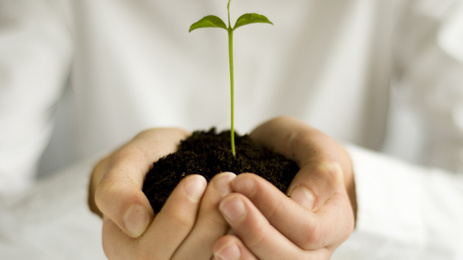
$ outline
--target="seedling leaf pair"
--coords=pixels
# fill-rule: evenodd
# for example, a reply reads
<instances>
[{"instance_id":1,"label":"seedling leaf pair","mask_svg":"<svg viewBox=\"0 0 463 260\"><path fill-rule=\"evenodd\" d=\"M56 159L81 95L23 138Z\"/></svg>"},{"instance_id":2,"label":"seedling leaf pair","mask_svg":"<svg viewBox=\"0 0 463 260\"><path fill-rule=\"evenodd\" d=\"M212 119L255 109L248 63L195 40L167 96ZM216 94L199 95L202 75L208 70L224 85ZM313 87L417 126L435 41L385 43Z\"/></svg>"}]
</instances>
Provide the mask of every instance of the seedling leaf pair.
<instances>
[{"instance_id":1,"label":"seedling leaf pair","mask_svg":"<svg viewBox=\"0 0 463 260\"><path fill-rule=\"evenodd\" d=\"M233 54L233 32L238 28L249 24L258 23L267 23L273 25L273 23L266 17L262 15L254 13L250 13L244 14L239 17L235 23L234 27L231 26L230 21L230 0L229 0L227 5L228 17L228 27L222 19L218 17L213 15L209 15L204 17L200 20L194 23L190 27L189 32L197 29L204 28L220 28L224 29L228 32L229 52L230 75L231 109L231 146L232 154L236 157L235 145L234 136L234 77Z\"/></svg>"},{"instance_id":2,"label":"seedling leaf pair","mask_svg":"<svg viewBox=\"0 0 463 260\"><path fill-rule=\"evenodd\" d=\"M222 19L214 15L209 15L204 17L200 20L190 26L189 32L190 32L196 29L205 28L221 28L226 30L230 30ZM238 28L248 24L257 23L264 23L273 24L268 18L262 15L255 13L248 13L244 14L238 18L232 30L236 30Z\"/></svg>"}]
</instances>

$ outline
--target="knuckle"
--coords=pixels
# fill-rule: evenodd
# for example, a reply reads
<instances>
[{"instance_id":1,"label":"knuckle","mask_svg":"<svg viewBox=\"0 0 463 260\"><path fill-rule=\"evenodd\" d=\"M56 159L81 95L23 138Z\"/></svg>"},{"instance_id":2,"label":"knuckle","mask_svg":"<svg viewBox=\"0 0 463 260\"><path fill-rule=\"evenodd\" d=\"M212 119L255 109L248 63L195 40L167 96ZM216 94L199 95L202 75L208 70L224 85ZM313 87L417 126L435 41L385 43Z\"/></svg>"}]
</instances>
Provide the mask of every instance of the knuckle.
<instances>
[{"instance_id":1,"label":"knuckle","mask_svg":"<svg viewBox=\"0 0 463 260\"><path fill-rule=\"evenodd\" d=\"M195 217L190 214L179 211L170 211L168 212L167 213L168 217L172 223L180 229L184 230L188 230L192 228L194 224L195 220Z\"/></svg>"},{"instance_id":2,"label":"knuckle","mask_svg":"<svg viewBox=\"0 0 463 260\"><path fill-rule=\"evenodd\" d=\"M252 232L247 233L249 236L247 244L248 244L249 248L256 248L260 246L258 245L265 244L265 239L270 237L267 235L268 229L265 225L259 222L255 224L252 228Z\"/></svg>"},{"instance_id":3,"label":"knuckle","mask_svg":"<svg viewBox=\"0 0 463 260\"><path fill-rule=\"evenodd\" d=\"M323 247L325 243L325 239L324 234L319 226L316 225L312 226L308 226L304 228L305 237L304 235L300 245L302 248L307 250L320 247Z\"/></svg>"},{"instance_id":4,"label":"knuckle","mask_svg":"<svg viewBox=\"0 0 463 260\"><path fill-rule=\"evenodd\" d=\"M188 131L182 128L176 127L172 127L168 128L152 128L144 130L137 134L133 139L133 140L140 139L155 139L155 137L162 136L167 137L173 139L179 139L184 138L190 134Z\"/></svg>"},{"instance_id":5,"label":"knuckle","mask_svg":"<svg viewBox=\"0 0 463 260\"><path fill-rule=\"evenodd\" d=\"M267 220L271 223L272 223L277 219L280 217L279 214L288 208L285 207L286 205L284 201L276 201L271 203L270 202L267 206L266 213Z\"/></svg>"},{"instance_id":6,"label":"knuckle","mask_svg":"<svg viewBox=\"0 0 463 260\"><path fill-rule=\"evenodd\" d=\"M128 204L131 202L139 201L137 194L130 192L127 188L127 180L124 180L112 178L104 178L96 188L94 197L96 206L105 214L118 214L115 212L108 212L115 210L122 210L124 205Z\"/></svg>"},{"instance_id":7,"label":"knuckle","mask_svg":"<svg viewBox=\"0 0 463 260\"><path fill-rule=\"evenodd\" d=\"M133 144L129 145L131 146L126 146L120 149L114 153L111 157L109 161L109 169L118 169L128 171L130 171L130 169L125 169L126 167L124 166L128 165L132 166L137 165L144 165L144 161L143 160L145 156L145 155L141 149L137 146Z\"/></svg>"},{"instance_id":8,"label":"knuckle","mask_svg":"<svg viewBox=\"0 0 463 260\"><path fill-rule=\"evenodd\" d=\"M323 177L324 175L325 182L327 187L326 188L332 190L330 191L335 191L342 184L343 180L343 174L339 163L332 161L323 161L325 162L321 162L318 166L318 171Z\"/></svg>"},{"instance_id":9,"label":"knuckle","mask_svg":"<svg viewBox=\"0 0 463 260\"><path fill-rule=\"evenodd\" d=\"M227 227L229 225L221 215L211 213L207 213L206 215L205 213L206 220L208 224L208 226L214 229L215 230L219 228Z\"/></svg>"},{"instance_id":10,"label":"knuckle","mask_svg":"<svg viewBox=\"0 0 463 260\"><path fill-rule=\"evenodd\" d=\"M102 159L94 166L92 174L93 175L97 173L100 173L97 175L100 175L105 172L106 167L107 169L109 158L109 156Z\"/></svg>"},{"instance_id":11,"label":"knuckle","mask_svg":"<svg viewBox=\"0 0 463 260\"><path fill-rule=\"evenodd\" d=\"M108 202L108 198L114 197L111 195L117 193L117 188L118 190L116 183L111 181L106 181L104 180L96 187L95 192L95 202L98 208L103 211L103 205Z\"/></svg>"}]
</instances>

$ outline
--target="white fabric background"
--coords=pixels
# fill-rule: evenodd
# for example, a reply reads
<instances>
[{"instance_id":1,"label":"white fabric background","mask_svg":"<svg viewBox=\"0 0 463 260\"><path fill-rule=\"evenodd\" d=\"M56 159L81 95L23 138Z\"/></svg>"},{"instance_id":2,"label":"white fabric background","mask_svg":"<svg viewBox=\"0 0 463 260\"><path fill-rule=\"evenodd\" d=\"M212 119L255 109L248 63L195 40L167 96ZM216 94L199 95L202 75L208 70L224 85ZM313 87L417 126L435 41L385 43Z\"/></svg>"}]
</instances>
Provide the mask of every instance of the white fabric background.
<instances>
[{"instance_id":1,"label":"white fabric background","mask_svg":"<svg viewBox=\"0 0 463 260\"><path fill-rule=\"evenodd\" d=\"M236 93L236 125L240 133L246 132L265 119L282 114L293 115L319 128L340 141L347 143L355 164L358 187L359 211L358 229L335 255L334 259L461 259L462 221L462 179L450 174L463 171L463 129L462 0L373 1L365 0L291 1L233 1L232 10L234 18L247 11L266 14L276 26L256 25L238 30L235 37ZM2 194L0 213L0 259L104 259L101 247L101 221L89 212L86 205L86 187L92 166L102 156L145 128L176 125L191 130L217 126L221 129L228 127L228 67L225 32L205 30L187 34L189 24L210 13L225 17L225 4L220 1L197 2L187 1L132 1L0 0L0 190ZM361 149L356 145L390 154L423 166L443 168L447 171L418 166Z\"/></svg>"}]
</instances>

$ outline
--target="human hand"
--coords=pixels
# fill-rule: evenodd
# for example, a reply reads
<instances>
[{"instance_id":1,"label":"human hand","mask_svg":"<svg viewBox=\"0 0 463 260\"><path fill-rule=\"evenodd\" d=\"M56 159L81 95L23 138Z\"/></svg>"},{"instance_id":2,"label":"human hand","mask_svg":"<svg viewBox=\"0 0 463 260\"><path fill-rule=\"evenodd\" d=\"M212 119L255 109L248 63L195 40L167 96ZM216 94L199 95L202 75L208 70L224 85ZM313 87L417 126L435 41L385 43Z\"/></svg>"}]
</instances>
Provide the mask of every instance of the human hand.
<instances>
[{"instance_id":1,"label":"human hand","mask_svg":"<svg viewBox=\"0 0 463 260\"><path fill-rule=\"evenodd\" d=\"M155 216L147 198L142 191L143 180L151 165L161 157L175 151L180 140L186 138L190 133L180 129L151 129L141 133L128 143L98 163L92 174L89 195L89 203L91 210L103 217L103 247L108 259L212 259L212 248L215 242L229 230L229 226L224 219L218 209L221 199L231 191L230 182L236 176L231 173L222 173L215 176L207 187L206 181L202 176L196 175L189 176L182 180L174 190L159 213Z\"/></svg>"},{"instance_id":2,"label":"human hand","mask_svg":"<svg viewBox=\"0 0 463 260\"><path fill-rule=\"evenodd\" d=\"M232 189L234 193L228 195L220 204L220 209L236 235L227 235L218 240L214 247L214 254L217 259L329 259L334 251L352 232L355 224L356 204L354 179L350 157L340 144L321 132L293 118L279 117L263 124L256 128L251 135L256 141L297 162L300 169L288 189L288 196L282 193L271 184L254 174L241 174L232 181Z\"/></svg>"}]
</instances>

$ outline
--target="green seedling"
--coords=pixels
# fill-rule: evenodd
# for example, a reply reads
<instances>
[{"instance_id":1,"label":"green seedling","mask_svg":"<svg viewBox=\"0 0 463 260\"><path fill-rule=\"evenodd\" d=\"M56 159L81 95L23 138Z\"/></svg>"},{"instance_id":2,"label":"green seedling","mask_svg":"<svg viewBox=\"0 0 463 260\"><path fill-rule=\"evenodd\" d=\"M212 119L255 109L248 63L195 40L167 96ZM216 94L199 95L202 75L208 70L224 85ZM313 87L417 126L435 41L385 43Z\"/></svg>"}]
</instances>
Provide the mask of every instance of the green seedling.
<instances>
[{"instance_id":1,"label":"green seedling","mask_svg":"<svg viewBox=\"0 0 463 260\"><path fill-rule=\"evenodd\" d=\"M231 147L232 153L236 158L236 154L234 137L234 76L233 53L233 32L238 28L248 24L257 23L264 23L273 24L268 18L262 15L254 13L250 13L244 14L238 18L233 27L231 26L230 21L230 0L229 0L227 5L228 19L228 27L222 19L218 17L213 15L209 15L204 17L200 20L194 23L190 27L189 32L201 28L221 28L226 30L228 34L229 61L230 77L231 106Z\"/></svg>"}]
</instances>

